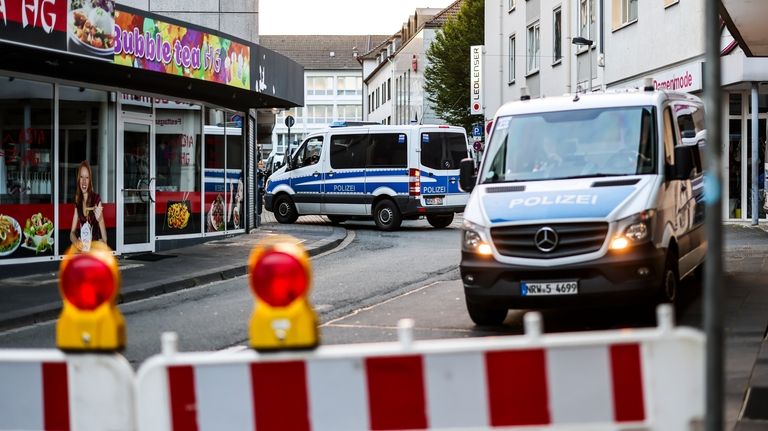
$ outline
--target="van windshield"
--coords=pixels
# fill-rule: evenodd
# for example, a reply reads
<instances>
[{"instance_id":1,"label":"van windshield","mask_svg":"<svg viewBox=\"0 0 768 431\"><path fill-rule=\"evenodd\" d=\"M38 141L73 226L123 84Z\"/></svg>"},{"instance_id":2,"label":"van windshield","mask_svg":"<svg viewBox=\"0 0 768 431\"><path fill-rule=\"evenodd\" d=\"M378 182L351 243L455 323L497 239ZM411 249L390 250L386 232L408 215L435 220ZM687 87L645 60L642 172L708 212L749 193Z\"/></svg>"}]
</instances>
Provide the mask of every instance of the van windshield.
<instances>
[{"instance_id":1,"label":"van windshield","mask_svg":"<svg viewBox=\"0 0 768 431\"><path fill-rule=\"evenodd\" d=\"M481 175L481 182L486 183L561 179L600 176L611 176L653 174L657 172L657 156L656 133L653 120L654 108L650 106L607 108L550 112L502 117L497 118Z\"/></svg>"}]
</instances>

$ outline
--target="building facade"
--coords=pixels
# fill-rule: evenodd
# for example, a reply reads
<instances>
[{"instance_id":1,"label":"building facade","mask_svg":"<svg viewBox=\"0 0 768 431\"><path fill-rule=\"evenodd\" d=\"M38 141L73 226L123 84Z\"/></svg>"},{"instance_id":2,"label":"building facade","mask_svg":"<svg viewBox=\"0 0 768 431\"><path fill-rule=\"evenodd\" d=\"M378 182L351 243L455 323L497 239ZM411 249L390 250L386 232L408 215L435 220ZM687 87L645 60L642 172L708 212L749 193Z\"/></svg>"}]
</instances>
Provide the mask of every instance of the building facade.
<instances>
[{"instance_id":1,"label":"building facade","mask_svg":"<svg viewBox=\"0 0 768 431\"><path fill-rule=\"evenodd\" d=\"M304 67L304 106L286 110L276 111L276 120L269 147L264 147L266 153L285 154L289 141L294 148L308 134L325 128L335 121L363 121L363 81L362 68L356 57L361 54L380 44L387 36L365 35L325 35L309 36L287 35L265 35L260 37L261 45L288 56ZM289 130L284 119L289 116L293 117L295 123Z\"/></svg>"},{"instance_id":2,"label":"building facade","mask_svg":"<svg viewBox=\"0 0 768 431\"><path fill-rule=\"evenodd\" d=\"M288 58L253 43L221 32L108 1L94 3L74 0L45 3L47 10L30 8L21 0L6 1L0 12L0 83L0 243L0 265L60 260L70 246L101 238L118 254L157 251L245 232L256 225L255 197L256 129L255 109L288 108L303 104L302 67ZM90 200L76 207L75 203L82 184L93 198L98 193L101 206Z\"/></svg>"},{"instance_id":3,"label":"building facade","mask_svg":"<svg viewBox=\"0 0 768 431\"><path fill-rule=\"evenodd\" d=\"M360 58L363 68L364 97L363 102L364 116L366 120L386 124L445 124L435 113L427 99L424 89L424 71L429 65L426 54L435 37L437 32L448 19L457 15L461 5L461 0L457 0L445 9L423 8L417 9L399 31Z\"/></svg>"}]
</instances>

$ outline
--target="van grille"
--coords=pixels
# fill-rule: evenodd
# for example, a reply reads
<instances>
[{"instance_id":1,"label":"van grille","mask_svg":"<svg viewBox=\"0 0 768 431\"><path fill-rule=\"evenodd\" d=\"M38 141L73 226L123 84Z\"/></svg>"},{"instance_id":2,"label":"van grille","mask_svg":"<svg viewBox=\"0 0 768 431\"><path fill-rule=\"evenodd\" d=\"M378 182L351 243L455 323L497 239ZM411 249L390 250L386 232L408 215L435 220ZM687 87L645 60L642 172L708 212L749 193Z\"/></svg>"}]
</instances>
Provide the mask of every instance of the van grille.
<instances>
[{"instance_id":1,"label":"van grille","mask_svg":"<svg viewBox=\"0 0 768 431\"><path fill-rule=\"evenodd\" d=\"M496 248L502 255L512 257L546 259L558 258L594 252L601 248L605 240L608 230L608 224L604 222L592 222L588 223L563 223L497 227L491 229L491 238ZM539 230L548 226L557 234L558 240L556 245L552 251L546 252L541 251L536 245L536 235Z\"/></svg>"}]
</instances>

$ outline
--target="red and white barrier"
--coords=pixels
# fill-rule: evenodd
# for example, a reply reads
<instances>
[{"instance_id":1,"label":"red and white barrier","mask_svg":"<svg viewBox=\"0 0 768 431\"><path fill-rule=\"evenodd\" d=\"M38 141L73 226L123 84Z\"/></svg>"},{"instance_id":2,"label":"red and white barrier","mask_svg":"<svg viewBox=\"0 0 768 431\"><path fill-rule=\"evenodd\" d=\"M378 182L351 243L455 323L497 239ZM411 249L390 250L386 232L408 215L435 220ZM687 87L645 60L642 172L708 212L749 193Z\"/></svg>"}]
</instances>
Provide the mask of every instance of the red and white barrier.
<instances>
[{"instance_id":1,"label":"red and white barrier","mask_svg":"<svg viewBox=\"0 0 768 431\"><path fill-rule=\"evenodd\" d=\"M57 350L2 350L0 357L0 430L135 430L133 395L133 371L125 358L117 354L76 354L68 355Z\"/></svg>"},{"instance_id":2,"label":"red and white barrier","mask_svg":"<svg viewBox=\"0 0 768 431\"><path fill-rule=\"evenodd\" d=\"M547 335L541 335L536 314L528 314L525 336L338 346L324 346L313 352L261 354L249 350L230 354L176 353L172 347L144 363L138 373L136 398L139 430L212 430L216 429L297 430L487 429L618 430L685 430L703 417L704 337L699 331L683 328L672 329L669 321L658 328Z\"/></svg>"}]
</instances>

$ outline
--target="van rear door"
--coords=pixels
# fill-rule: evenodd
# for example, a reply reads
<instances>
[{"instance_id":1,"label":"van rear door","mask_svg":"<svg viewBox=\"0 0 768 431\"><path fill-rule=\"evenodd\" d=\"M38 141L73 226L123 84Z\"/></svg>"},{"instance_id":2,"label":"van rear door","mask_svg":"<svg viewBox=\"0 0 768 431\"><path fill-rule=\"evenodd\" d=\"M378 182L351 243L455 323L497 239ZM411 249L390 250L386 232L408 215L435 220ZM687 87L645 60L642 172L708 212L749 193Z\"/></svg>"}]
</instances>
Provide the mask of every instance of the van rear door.
<instances>
[{"instance_id":1,"label":"van rear door","mask_svg":"<svg viewBox=\"0 0 768 431\"><path fill-rule=\"evenodd\" d=\"M423 205L427 207L465 205L468 198L467 194L459 190L459 166L462 159L469 157L466 136L461 128L427 128L420 130L420 168L422 172L421 179Z\"/></svg>"}]
</instances>

